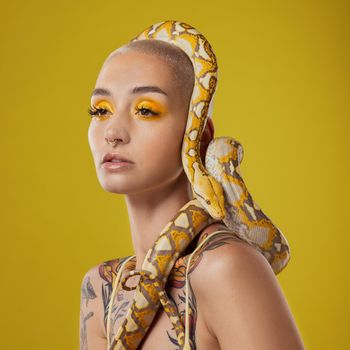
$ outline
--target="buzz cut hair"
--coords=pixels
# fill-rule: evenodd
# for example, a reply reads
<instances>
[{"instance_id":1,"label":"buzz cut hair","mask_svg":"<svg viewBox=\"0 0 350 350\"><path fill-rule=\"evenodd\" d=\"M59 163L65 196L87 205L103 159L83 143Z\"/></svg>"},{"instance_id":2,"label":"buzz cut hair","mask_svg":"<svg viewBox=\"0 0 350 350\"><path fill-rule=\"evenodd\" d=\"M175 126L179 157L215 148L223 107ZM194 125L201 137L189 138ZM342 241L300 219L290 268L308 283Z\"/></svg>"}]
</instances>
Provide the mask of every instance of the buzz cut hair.
<instances>
[{"instance_id":1,"label":"buzz cut hair","mask_svg":"<svg viewBox=\"0 0 350 350\"><path fill-rule=\"evenodd\" d=\"M180 48L173 44L160 40L150 39L143 39L130 42L118 48L111 53L110 54L107 59L117 54L121 54L130 51L136 51L141 53L154 55L159 57L165 61L169 66L173 74L175 86L180 92L183 101L188 105L191 98L194 86L194 80L195 78L193 65L187 54Z\"/></svg>"}]
</instances>

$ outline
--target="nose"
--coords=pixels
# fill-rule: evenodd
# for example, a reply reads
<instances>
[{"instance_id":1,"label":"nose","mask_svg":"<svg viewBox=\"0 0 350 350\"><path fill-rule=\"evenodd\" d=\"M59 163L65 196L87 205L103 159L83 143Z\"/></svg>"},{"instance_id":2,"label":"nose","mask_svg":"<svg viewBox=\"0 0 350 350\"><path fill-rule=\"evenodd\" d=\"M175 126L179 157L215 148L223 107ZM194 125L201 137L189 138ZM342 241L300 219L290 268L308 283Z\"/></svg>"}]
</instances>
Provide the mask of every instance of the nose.
<instances>
[{"instance_id":1,"label":"nose","mask_svg":"<svg viewBox=\"0 0 350 350\"><path fill-rule=\"evenodd\" d=\"M114 114L108 121L105 128L104 137L107 143L114 145L118 143L128 143L129 141L129 135L128 130L127 132L128 127L126 119L128 119L123 117L124 116Z\"/></svg>"}]
</instances>

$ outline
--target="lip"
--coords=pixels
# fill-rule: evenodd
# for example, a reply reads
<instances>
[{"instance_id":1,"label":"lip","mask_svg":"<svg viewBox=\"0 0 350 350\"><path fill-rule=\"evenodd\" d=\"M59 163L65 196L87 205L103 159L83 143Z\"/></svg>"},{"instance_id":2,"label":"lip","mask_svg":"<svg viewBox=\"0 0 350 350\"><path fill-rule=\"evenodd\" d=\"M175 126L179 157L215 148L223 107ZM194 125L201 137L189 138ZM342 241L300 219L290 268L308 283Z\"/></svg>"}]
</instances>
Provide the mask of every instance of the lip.
<instances>
[{"instance_id":1,"label":"lip","mask_svg":"<svg viewBox=\"0 0 350 350\"><path fill-rule=\"evenodd\" d=\"M119 164L121 165L125 163L133 164L135 163L125 157L117 153L106 153L103 158L101 163L103 164L109 162L107 163L115 164ZM118 160L122 162L120 163L116 163L110 162L113 160Z\"/></svg>"},{"instance_id":2,"label":"lip","mask_svg":"<svg viewBox=\"0 0 350 350\"><path fill-rule=\"evenodd\" d=\"M133 166L133 163L127 162L109 162L107 161L102 164L102 168L110 172L117 172L126 170Z\"/></svg>"}]
</instances>

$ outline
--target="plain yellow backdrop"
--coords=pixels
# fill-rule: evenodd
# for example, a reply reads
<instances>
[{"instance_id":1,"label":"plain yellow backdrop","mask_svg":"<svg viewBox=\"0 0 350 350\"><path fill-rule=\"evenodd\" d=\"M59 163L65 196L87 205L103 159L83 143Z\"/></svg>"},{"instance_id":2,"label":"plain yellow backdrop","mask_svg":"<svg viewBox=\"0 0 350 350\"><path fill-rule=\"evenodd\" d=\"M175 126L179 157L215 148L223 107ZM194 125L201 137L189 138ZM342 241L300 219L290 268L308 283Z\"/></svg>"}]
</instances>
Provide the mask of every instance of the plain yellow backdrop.
<instances>
[{"instance_id":1,"label":"plain yellow backdrop","mask_svg":"<svg viewBox=\"0 0 350 350\"><path fill-rule=\"evenodd\" d=\"M241 170L247 186L256 201L287 237L291 248L291 261L278 278L308 350L347 349L350 319L349 294L349 159L349 3L345 1L194 1L22 1L14 0L1 5L1 129L1 324L0 349L45 350L78 349L80 286L85 271L103 261L132 253L128 218L123 196L105 192L98 182L87 139L89 98L100 68L107 55L151 24L168 19L181 20L194 26L208 38L218 58L219 78L213 114L216 136L233 136L241 142L245 151Z\"/></svg>"}]
</instances>

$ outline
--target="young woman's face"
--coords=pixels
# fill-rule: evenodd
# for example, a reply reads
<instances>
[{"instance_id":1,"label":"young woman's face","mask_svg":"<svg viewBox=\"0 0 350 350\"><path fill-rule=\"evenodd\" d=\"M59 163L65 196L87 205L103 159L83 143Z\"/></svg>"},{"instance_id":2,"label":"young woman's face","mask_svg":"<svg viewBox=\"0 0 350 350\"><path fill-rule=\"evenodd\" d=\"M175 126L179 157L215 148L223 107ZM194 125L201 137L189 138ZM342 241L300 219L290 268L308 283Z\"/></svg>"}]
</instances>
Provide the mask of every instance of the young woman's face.
<instances>
[{"instance_id":1,"label":"young woman's face","mask_svg":"<svg viewBox=\"0 0 350 350\"><path fill-rule=\"evenodd\" d=\"M181 159L181 147L186 125L189 104L184 102L173 82L172 72L169 66L159 57L133 51L110 56L103 65L96 82L94 92L91 98L91 110L97 109L98 114L92 118L88 132L88 138L94 161L98 178L103 188L109 192L131 194L152 190L173 182L182 174L183 170ZM114 170L107 168L102 159L108 153L115 153L133 162Z\"/></svg>"}]
</instances>

